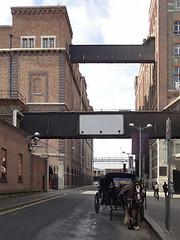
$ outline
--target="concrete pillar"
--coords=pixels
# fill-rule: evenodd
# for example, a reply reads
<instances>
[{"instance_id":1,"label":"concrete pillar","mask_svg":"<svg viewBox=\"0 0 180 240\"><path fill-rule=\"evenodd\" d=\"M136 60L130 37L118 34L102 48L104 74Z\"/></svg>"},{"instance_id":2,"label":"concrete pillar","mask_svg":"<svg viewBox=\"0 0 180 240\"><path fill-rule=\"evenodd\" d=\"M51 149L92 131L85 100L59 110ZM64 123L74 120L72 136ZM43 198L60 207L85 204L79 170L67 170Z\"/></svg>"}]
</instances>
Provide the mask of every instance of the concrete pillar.
<instances>
[{"instance_id":1,"label":"concrete pillar","mask_svg":"<svg viewBox=\"0 0 180 240\"><path fill-rule=\"evenodd\" d=\"M58 189L64 189L64 162L63 161L59 161L58 170Z\"/></svg>"}]
</instances>

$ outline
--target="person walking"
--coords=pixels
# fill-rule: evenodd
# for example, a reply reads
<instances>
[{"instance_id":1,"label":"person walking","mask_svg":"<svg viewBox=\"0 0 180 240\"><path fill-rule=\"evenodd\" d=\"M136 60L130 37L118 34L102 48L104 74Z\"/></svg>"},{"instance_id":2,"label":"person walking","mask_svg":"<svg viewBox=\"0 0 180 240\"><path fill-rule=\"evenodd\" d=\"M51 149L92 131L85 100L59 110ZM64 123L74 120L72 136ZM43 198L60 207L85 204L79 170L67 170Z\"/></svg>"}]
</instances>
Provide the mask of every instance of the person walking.
<instances>
[{"instance_id":1,"label":"person walking","mask_svg":"<svg viewBox=\"0 0 180 240\"><path fill-rule=\"evenodd\" d=\"M168 184L167 186L166 182L164 182L163 187L164 193L166 198L168 190Z\"/></svg>"},{"instance_id":2,"label":"person walking","mask_svg":"<svg viewBox=\"0 0 180 240\"><path fill-rule=\"evenodd\" d=\"M158 185L157 180L154 186L154 196L157 201L159 198L159 183Z\"/></svg>"},{"instance_id":3,"label":"person walking","mask_svg":"<svg viewBox=\"0 0 180 240\"><path fill-rule=\"evenodd\" d=\"M172 181L170 183L170 195L173 199L174 188L174 185Z\"/></svg>"}]
</instances>

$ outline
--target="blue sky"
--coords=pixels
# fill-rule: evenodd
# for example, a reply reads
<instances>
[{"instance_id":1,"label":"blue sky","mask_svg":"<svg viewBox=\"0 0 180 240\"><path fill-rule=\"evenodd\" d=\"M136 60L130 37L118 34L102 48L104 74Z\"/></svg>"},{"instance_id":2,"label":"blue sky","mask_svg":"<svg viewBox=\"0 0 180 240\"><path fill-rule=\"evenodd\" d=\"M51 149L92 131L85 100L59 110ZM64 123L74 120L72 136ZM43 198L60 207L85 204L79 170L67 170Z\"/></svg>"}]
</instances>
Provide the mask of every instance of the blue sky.
<instances>
[{"instance_id":1,"label":"blue sky","mask_svg":"<svg viewBox=\"0 0 180 240\"><path fill-rule=\"evenodd\" d=\"M12 6L37 6L64 5L67 7L68 13L73 31L73 44L142 44L144 38L148 36L149 25L148 20L148 13L150 2L150 0L66 0L5 0L1 6L0 11L0 25L8 25L12 24L10 8ZM139 68L139 64L80 64L80 72L85 76L87 83L87 90L90 103L95 110L101 110L134 109L134 80L136 75L138 75ZM122 151L131 152L131 144L129 140L94 140L94 155L98 157L101 156L120 156Z\"/></svg>"}]
</instances>

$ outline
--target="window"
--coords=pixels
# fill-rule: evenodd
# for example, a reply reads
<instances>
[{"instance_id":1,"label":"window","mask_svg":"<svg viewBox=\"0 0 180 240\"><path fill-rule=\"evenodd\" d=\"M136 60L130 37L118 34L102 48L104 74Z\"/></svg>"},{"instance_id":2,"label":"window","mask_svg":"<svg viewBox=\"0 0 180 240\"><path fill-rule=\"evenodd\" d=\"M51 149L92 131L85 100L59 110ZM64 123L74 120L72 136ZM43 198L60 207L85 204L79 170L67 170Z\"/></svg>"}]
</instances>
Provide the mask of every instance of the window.
<instances>
[{"instance_id":1,"label":"window","mask_svg":"<svg viewBox=\"0 0 180 240\"><path fill-rule=\"evenodd\" d=\"M34 48L35 46L35 37L21 37L21 47L24 48Z\"/></svg>"},{"instance_id":2,"label":"window","mask_svg":"<svg viewBox=\"0 0 180 240\"><path fill-rule=\"evenodd\" d=\"M22 174L23 168L22 170L23 162L22 154L19 154L18 157L18 182L22 182Z\"/></svg>"},{"instance_id":3,"label":"window","mask_svg":"<svg viewBox=\"0 0 180 240\"><path fill-rule=\"evenodd\" d=\"M174 44L174 56L180 56L180 44L178 43L179 44Z\"/></svg>"},{"instance_id":4,"label":"window","mask_svg":"<svg viewBox=\"0 0 180 240\"><path fill-rule=\"evenodd\" d=\"M0 180L2 181L6 181L7 179L7 150L2 148L1 151L1 163L0 161L1 165L1 171Z\"/></svg>"},{"instance_id":5,"label":"window","mask_svg":"<svg viewBox=\"0 0 180 240\"><path fill-rule=\"evenodd\" d=\"M177 66L173 68L174 73L173 74L174 88L175 90L179 90L180 85L179 87L180 83L180 66Z\"/></svg>"},{"instance_id":6,"label":"window","mask_svg":"<svg viewBox=\"0 0 180 240\"><path fill-rule=\"evenodd\" d=\"M174 24L174 34L180 34L180 21L175 21Z\"/></svg>"},{"instance_id":7,"label":"window","mask_svg":"<svg viewBox=\"0 0 180 240\"><path fill-rule=\"evenodd\" d=\"M175 8L180 8L180 0L175 0Z\"/></svg>"},{"instance_id":8,"label":"window","mask_svg":"<svg viewBox=\"0 0 180 240\"><path fill-rule=\"evenodd\" d=\"M176 143L175 148L175 154L176 154L180 153L180 144Z\"/></svg>"},{"instance_id":9,"label":"window","mask_svg":"<svg viewBox=\"0 0 180 240\"><path fill-rule=\"evenodd\" d=\"M56 38L55 36L44 36L42 37L41 38L41 47L44 48L54 48L56 45L56 40L55 42Z\"/></svg>"},{"instance_id":10,"label":"window","mask_svg":"<svg viewBox=\"0 0 180 240\"><path fill-rule=\"evenodd\" d=\"M167 174L167 167L160 167L159 170L159 175L162 176L166 176Z\"/></svg>"}]
</instances>

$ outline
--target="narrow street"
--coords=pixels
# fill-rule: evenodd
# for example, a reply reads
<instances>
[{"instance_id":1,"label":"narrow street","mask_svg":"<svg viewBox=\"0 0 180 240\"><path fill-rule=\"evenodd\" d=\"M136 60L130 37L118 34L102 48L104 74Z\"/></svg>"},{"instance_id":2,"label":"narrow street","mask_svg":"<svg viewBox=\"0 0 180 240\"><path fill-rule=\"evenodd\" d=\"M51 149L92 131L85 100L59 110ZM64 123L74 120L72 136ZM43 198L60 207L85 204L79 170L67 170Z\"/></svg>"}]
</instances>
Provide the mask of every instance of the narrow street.
<instances>
[{"instance_id":1,"label":"narrow street","mask_svg":"<svg viewBox=\"0 0 180 240\"><path fill-rule=\"evenodd\" d=\"M154 233L146 222L140 223L141 230L137 231L129 230L123 224L123 211L113 211L113 221L110 221L108 208L100 210L99 214L96 214L94 210L94 201L95 189L93 188L88 190L64 190L63 194L47 200L37 202L33 204L28 204L22 207L15 208L9 212L0 213L0 239L3 240L50 240L62 239L68 240L72 239L77 240L81 239L86 240L92 240L129 239L133 238L133 240L151 239L158 239Z\"/></svg>"}]
</instances>

